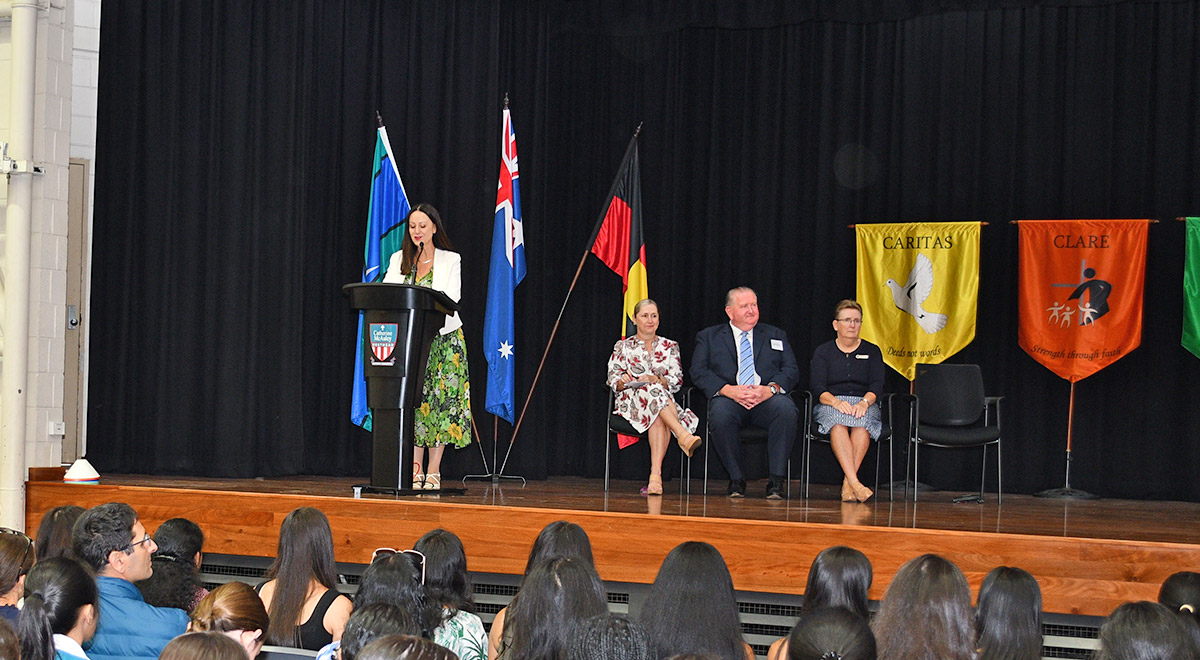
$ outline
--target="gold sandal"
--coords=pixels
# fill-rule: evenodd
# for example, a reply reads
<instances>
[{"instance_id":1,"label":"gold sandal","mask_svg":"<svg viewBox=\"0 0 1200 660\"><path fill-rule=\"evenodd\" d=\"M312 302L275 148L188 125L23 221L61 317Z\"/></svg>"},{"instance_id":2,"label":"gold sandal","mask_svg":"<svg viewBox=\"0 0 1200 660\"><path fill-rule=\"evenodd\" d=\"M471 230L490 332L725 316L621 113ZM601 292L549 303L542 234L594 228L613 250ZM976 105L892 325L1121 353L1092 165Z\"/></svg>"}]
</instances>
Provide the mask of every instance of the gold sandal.
<instances>
[{"instance_id":1,"label":"gold sandal","mask_svg":"<svg viewBox=\"0 0 1200 660\"><path fill-rule=\"evenodd\" d=\"M440 478L440 473L431 473L426 474L423 488L426 490L440 490L441 483Z\"/></svg>"},{"instance_id":2,"label":"gold sandal","mask_svg":"<svg viewBox=\"0 0 1200 660\"><path fill-rule=\"evenodd\" d=\"M421 464L414 461L413 466L413 475L412 488L419 490L423 488L423 485L426 479L426 475L421 472Z\"/></svg>"}]
</instances>

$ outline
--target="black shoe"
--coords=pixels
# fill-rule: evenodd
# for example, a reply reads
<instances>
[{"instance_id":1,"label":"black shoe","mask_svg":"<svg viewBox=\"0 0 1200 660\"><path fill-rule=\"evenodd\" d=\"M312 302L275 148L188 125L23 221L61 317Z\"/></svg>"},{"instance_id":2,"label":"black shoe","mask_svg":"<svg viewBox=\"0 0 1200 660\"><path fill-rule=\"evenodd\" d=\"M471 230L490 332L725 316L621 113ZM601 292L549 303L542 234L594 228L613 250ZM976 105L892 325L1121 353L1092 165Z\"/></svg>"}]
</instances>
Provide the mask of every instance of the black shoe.
<instances>
[{"instance_id":1,"label":"black shoe","mask_svg":"<svg viewBox=\"0 0 1200 660\"><path fill-rule=\"evenodd\" d=\"M730 480L727 492L727 496L737 498L744 497L746 490L746 484L745 480L739 479L734 480Z\"/></svg>"},{"instance_id":2,"label":"black shoe","mask_svg":"<svg viewBox=\"0 0 1200 660\"><path fill-rule=\"evenodd\" d=\"M784 498L782 483L784 480L772 478L768 480L766 488L766 499L771 500L780 500Z\"/></svg>"}]
</instances>

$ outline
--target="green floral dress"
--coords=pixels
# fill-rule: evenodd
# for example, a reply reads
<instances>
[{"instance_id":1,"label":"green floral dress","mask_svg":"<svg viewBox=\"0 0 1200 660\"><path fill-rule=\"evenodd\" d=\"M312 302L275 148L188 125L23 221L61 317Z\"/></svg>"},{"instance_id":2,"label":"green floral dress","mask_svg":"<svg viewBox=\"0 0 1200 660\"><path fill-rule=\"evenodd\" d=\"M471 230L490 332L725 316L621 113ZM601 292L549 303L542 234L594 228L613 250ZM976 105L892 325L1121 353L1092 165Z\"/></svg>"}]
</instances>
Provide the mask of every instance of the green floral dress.
<instances>
[{"instance_id":1,"label":"green floral dress","mask_svg":"<svg viewBox=\"0 0 1200 660\"><path fill-rule=\"evenodd\" d=\"M450 445L460 449L471 442L471 419L469 375L464 336L461 327L450 333L436 336L431 345L426 375L422 392L422 402L415 413L414 426L415 445L423 447ZM429 287L432 283L432 270L418 280L415 284Z\"/></svg>"}]
</instances>

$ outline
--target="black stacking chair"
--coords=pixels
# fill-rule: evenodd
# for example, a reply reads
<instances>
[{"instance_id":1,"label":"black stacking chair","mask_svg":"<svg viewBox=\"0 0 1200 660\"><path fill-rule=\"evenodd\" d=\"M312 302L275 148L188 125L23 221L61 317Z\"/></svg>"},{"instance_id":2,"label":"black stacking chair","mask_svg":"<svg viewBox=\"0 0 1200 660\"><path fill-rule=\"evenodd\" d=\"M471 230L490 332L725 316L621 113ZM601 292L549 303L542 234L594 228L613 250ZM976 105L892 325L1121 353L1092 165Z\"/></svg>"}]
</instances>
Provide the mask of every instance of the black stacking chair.
<instances>
[{"instance_id":1,"label":"black stacking chair","mask_svg":"<svg viewBox=\"0 0 1200 660\"><path fill-rule=\"evenodd\" d=\"M893 438L894 420L894 406L902 402L911 404L913 396L905 394L894 393L885 395L876 403L885 407L881 432L876 442L876 472L874 489L878 497L880 478L880 464L883 451L882 445L886 440L888 447L887 451L889 458L889 500L894 501L894 495L890 484L894 483ZM810 470L814 441L831 444L829 435L820 433L813 414L813 408L818 402L816 393L807 393L809 403L805 418L805 444L803 456L803 475L802 492L805 499L809 498Z\"/></svg>"},{"instance_id":2,"label":"black stacking chair","mask_svg":"<svg viewBox=\"0 0 1200 660\"><path fill-rule=\"evenodd\" d=\"M613 411L615 407L615 392L605 384L604 387L609 393L606 414L607 432L605 450L605 469L604 488L605 492L609 491L611 460L611 451L617 442L617 435L621 434L645 438L646 434L640 433L630 425L628 421ZM685 455L681 452L680 468L680 492L686 492L690 493L691 459ZM676 404L684 408L690 408L692 394L694 387L683 387L675 396ZM678 443L670 442L668 446L668 452L671 446L678 448Z\"/></svg>"},{"instance_id":3,"label":"black stacking chair","mask_svg":"<svg viewBox=\"0 0 1200 660\"><path fill-rule=\"evenodd\" d=\"M983 464L979 501L983 501L986 476L987 445L996 445L997 497L999 503L1002 499L1001 422L1000 405L1003 397L985 397L982 376L978 365L964 364L918 364L914 384L916 419L909 441L911 447L913 483L918 482L919 450L920 445L950 448L983 447ZM907 495L908 460L906 460L906 499ZM918 495L914 487L914 502Z\"/></svg>"}]
</instances>

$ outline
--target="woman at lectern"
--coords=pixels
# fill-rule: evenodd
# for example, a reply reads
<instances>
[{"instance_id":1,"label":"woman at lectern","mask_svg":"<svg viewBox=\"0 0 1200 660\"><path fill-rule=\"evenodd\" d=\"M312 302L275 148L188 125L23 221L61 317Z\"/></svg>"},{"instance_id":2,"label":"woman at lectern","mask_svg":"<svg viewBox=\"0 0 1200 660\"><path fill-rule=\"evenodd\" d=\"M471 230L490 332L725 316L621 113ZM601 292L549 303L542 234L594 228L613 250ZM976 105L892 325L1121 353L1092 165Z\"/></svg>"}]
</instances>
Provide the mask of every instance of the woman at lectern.
<instances>
[{"instance_id":1,"label":"woman at lectern","mask_svg":"<svg viewBox=\"0 0 1200 660\"><path fill-rule=\"evenodd\" d=\"M422 393L422 402L414 414L413 487L428 490L441 489L440 465L446 445L462 448L471 442L470 384L465 343L460 316L457 312L447 318L439 334L432 342ZM457 302L461 296L461 256L453 252L440 215L431 204L421 203L412 208L406 219L407 229L400 250L393 254L383 281L387 283L412 283L438 290Z\"/></svg>"},{"instance_id":2,"label":"woman at lectern","mask_svg":"<svg viewBox=\"0 0 1200 660\"><path fill-rule=\"evenodd\" d=\"M647 434L650 448L651 468L647 486L642 489L644 495L663 495L662 466L671 435L674 434L682 451L690 457L702 439L694 434L698 424L697 416L688 409L677 406L672 395L680 389L683 378L679 346L677 342L658 336L659 314L657 305L653 300L643 299L634 306L635 335L617 341L608 364L607 384L615 392L615 413L626 419L635 430Z\"/></svg>"},{"instance_id":3,"label":"woman at lectern","mask_svg":"<svg viewBox=\"0 0 1200 660\"><path fill-rule=\"evenodd\" d=\"M813 414L820 433L829 434L833 451L844 473L841 495L843 501L866 502L874 492L860 482L857 474L872 439L878 439L882 428L880 408L877 403L884 385L884 368L881 351L877 346L860 338L863 315L861 305L854 300L842 300L837 304L832 324L837 337L815 348L810 367L810 389L818 399L814 403Z\"/></svg>"}]
</instances>

